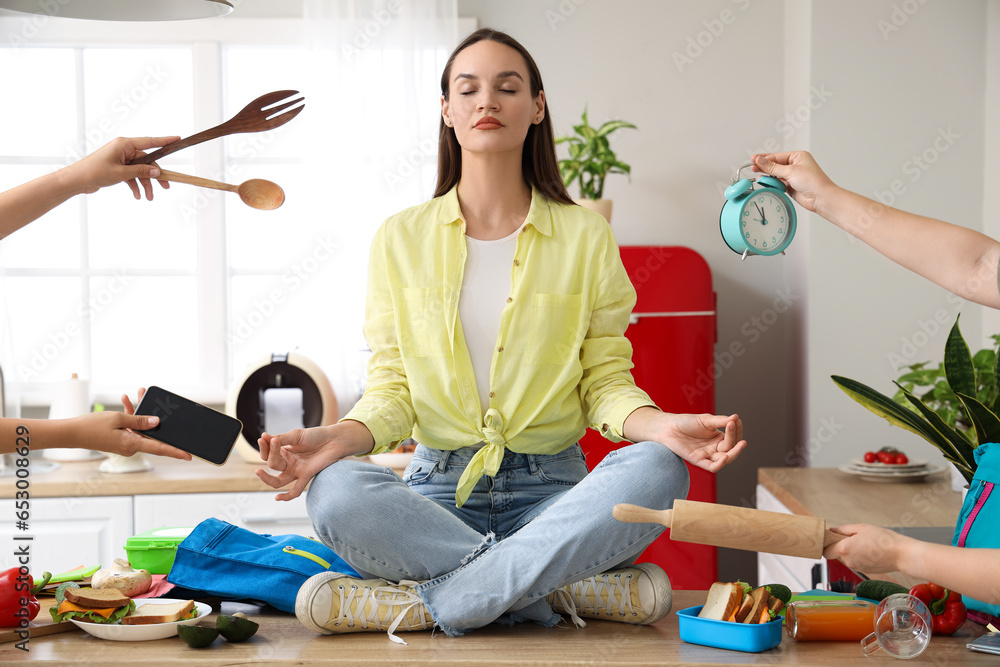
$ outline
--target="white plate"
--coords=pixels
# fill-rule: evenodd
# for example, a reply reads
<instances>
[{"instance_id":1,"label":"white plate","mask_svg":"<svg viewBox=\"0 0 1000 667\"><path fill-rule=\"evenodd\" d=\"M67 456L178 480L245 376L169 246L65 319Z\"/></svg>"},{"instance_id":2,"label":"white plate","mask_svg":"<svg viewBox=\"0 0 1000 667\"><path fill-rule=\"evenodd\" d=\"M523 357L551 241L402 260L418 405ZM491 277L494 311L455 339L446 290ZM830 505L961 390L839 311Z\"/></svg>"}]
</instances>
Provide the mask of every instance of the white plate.
<instances>
[{"instance_id":1,"label":"white plate","mask_svg":"<svg viewBox=\"0 0 1000 667\"><path fill-rule=\"evenodd\" d=\"M868 463L860 459L852 459L850 462L851 465L859 469L882 470L904 470L919 469L928 467L928 462L924 460L911 459L907 464L887 464L878 462L872 463Z\"/></svg>"},{"instance_id":2,"label":"white plate","mask_svg":"<svg viewBox=\"0 0 1000 667\"><path fill-rule=\"evenodd\" d=\"M844 465L839 468L842 472L860 477L862 480L876 482L892 482L905 483L918 482L931 475L945 471L945 466L941 465L936 467L932 466L923 469L912 471L901 470L897 471L888 470L879 472L862 470L858 470L848 465Z\"/></svg>"},{"instance_id":3,"label":"white plate","mask_svg":"<svg viewBox=\"0 0 1000 667\"><path fill-rule=\"evenodd\" d=\"M69 620L89 634L102 639L117 641L144 641L160 639L175 636L179 625L194 625L202 618L212 613L212 607L204 603L194 602L198 613L196 617L190 619L168 623L133 625L92 623L73 618ZM137 608L149 604L169 604L185 601L177 599L158 598L154 599L142 599L134 600Z\"/></svg>"}]
</instances>

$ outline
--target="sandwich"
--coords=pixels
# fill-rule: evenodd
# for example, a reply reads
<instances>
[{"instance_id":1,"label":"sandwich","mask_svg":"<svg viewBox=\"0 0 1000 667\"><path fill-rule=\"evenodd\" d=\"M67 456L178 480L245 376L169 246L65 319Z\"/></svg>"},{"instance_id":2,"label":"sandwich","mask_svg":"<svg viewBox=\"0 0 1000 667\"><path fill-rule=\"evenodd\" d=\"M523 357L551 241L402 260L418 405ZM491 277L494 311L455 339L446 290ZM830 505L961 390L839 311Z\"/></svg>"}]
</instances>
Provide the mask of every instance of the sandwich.
<instances>
[{"instance_id":1,"label":"sandwich","mask_svg":"<svg viewBox=\"0 0 1000 667\"><path fill-rule=\"evenodd\" d=\"M123 625L142 625L147 624L170 623L194 617L198 614L193 600L188 600L172 603L142 604L121 619Z\"/></svg>"},{"instance_id":2,"label":"sandwich","mask_svg":"<svg viewBox=\"0 0 1000 667\"><path fill-rule=\"evenodd\" d=\"M706 602L698 616L702 618L749 624L766 623L776 617L783 607L785 602L781 597L775 596L774 592L791 597L786 587L775 584L752 589L747 583L739 582L715 582L710 588ZM784 592L778 590L780 587Z\"/></svg>"},{"instance_id":3,"label":"sandwich","mask_svg":"<svg viewBox=\"0 0 1000 667\"><path fill-rule=\"evenodd\" d=\"M733 583L715 582L710 588L706 602L698 617L719 620L728 620L740 611L744 596L744 591L739 583Z\"/></svg>"},{"instance_id":4,"label":"sandwich","mask_svg":"<svg viewBox=\"0 0 1000 667\"><path fill-rule=\"evenodd\" d=\"M131 599L115 589L97 589L71 587L64 589L63 598L58 607L50 607L50 612L55 623L71 619L95 623L112 624L118 623L125 615L134 610L135 606Z\"/></svg>"}]
</instances>

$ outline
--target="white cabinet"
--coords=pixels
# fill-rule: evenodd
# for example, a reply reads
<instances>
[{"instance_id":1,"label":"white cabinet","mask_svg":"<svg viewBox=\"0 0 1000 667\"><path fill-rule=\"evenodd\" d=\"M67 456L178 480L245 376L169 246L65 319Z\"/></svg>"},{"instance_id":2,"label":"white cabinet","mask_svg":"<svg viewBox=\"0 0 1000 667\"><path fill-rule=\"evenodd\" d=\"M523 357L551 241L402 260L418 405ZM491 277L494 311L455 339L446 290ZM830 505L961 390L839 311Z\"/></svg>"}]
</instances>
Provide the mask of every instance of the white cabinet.
<instances>
[{"instance_id":1,"label":"white cabinet","mask_svg":"<svg viewBox=\"0 0 1000 667\"><path fill-rule=\"evenodd\" d=\"M828 578L825 559L812 559L763 553L758 553L758 580L761 584L774 583L781 583L786 585L794 592L806 591L815 588L826 588ZM757 509L788 514L793 513L766 488L758 483L756 491ZM820 573L820 580L814 587L813 570L818 564Z\"/></svg>"},{"instance_id":2,"label":"white cabinet","mask_svg":"<svg viewBox=\"0 0 1000 667\"><path fill-rule=\"evenodd\" d=\"M287 502L274 500L275 492L239 492L232 493L177 494L141 495L134 497L134 529L136 534L157 528L193 526L208 518L214 517L260 534L297 534L309 537L315 537L306 509L304 495Z\"/></svg>"},{"instance_id":3,"label":"white cabinet","mask_svg":"<svg viewBox=\"0 0 1000 667\"><path fill-rule=\"evenodd\" d=\"M22 545L28 545L30 549L30 570L35 577L46 571L56 574L82 566L90 566L110 563L114 558L124 556L123 548L128 537L133 534L132 496L116 497L31 498L28 531L15 530L15 500L9 499L0 500L0 516L10 518L0 522L0 543L13 546L0 554L0 568L5 569L18 565L15 549ZM33 536L31 541L14 541L15 537Z\"/></svg>"}]
</instances>

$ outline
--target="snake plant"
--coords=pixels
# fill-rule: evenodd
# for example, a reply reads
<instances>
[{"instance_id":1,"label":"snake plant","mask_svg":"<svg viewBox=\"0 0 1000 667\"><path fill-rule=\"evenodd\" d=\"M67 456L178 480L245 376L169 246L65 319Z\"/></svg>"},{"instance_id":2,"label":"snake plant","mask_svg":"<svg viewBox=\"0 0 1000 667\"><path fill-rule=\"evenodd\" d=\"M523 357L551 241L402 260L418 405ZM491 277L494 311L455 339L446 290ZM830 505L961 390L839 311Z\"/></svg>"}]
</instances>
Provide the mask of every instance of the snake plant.
<instances>
[{"instance_id":1,"label":"snake plant","mask_svg":"<svg viewBox=\"0 0 1000 667\"><path fill-rule=\"evenodd\" d=\"M593 128L589 123L585 108L580 124L574 126L574 135L560 137L555 140L555 144L568 143L570 159L560 159L558 163L563 182L567 187L577 181L581 197L587 199L602 199L604 183L607 175L617 173L629 175L632 167L618 159L615 153L610 147L608 135L619 129L626 128L636 129L636 125L620 120L614 120L603 123L599 128Z\"/></svg>"},{"instance_id":2,"label":"snake plant","mask_svg":"<svg viewBox=\"0 0 1000 667\"><path fill-rule=\"evenodd\" d=\"M936 369L923 369L924 364L918 364L896 381L897 401L859 382L840 376L832 376L833 381L850 397L875 414L895 425L917 434L938 448L946 459L956 466L967 481L971 481L977 467L974 456L974 449L985 442L1000 442L1000 394L997 390L1000 373L1000 355L991 350L981 351L974 358L962 335L957 318L947 338L942 366L947 387L935 381L931 390L922 396L914 394L915 384L934 379ZM991 369L982 368L991 361ZM923 375L911 375L922 371Z\"/></svg>"}]
</instances>

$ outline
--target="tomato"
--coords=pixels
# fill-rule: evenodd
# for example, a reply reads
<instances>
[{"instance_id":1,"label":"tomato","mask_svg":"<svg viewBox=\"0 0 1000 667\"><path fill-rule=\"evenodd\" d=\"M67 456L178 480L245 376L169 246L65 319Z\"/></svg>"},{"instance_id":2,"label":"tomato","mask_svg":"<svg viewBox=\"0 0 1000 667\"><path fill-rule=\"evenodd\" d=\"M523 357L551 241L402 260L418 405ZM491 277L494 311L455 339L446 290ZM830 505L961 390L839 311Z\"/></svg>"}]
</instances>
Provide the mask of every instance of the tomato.
<instances>
[{"instance_id":1,"label":"tomato","mask_svg":"<svg viewBox=\"0 0 1000 667\"><path fill-rule=\"evenodd\" d=\"M894 455L893 462L895 464L900 464L900 465L908 463L908 459L906 455L902 453L898 453Z\"/></svg>"},{"instance_id":2,"label":"tomato","mask_svg":"<svg viewBox=\"0 0 1000 667\"><path fill-rule=\"evenodd\" d=\"M877 458L876 453L869 451L864 454L864 461L867 463L872 463L876 462Z\"/></svg>"},{"instance_id":3,"label":"tomato","mask_svg":"<svg viewBox=\"0 0 1000 667\"><path fill-rule=\"evenodd\" d=\"M892 453L883 451L879 451L877 455L878 461L885 464L891 464L896 456Z\"/></svg>"}]
</instances>

